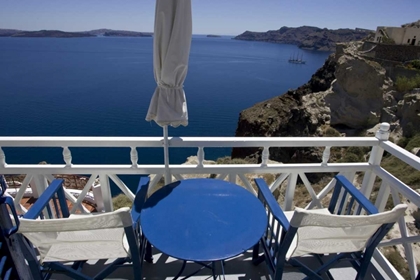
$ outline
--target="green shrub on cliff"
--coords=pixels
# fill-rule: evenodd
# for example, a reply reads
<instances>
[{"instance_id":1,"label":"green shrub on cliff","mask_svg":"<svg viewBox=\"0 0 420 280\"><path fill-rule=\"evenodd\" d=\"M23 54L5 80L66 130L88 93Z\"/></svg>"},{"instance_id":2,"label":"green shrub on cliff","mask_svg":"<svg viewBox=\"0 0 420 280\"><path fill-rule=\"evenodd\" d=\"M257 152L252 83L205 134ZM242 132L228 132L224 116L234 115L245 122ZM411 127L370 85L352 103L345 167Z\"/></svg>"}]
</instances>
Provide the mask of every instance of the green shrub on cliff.
<instances>
[{"instance_id":1,"label":"green shrub on cliff","mask_svg":"<svg viewBox=\"0 0 420 280\"><path fill-rule=\"evenodd\" d=\"M131 207L133 202L124 194L120 194L112 198L113 207L114 209L115 210L119 209L123 207Z\"/></svg>"},{"instance_id":2,"label":"green shrub on cliff","mask_svg":"<svg viewBox=\"0 0 420 280\"><path fill-rule=\"evenodd\" d=\"M396 177L402 181L406 184L413 188L420 188L420 171L402 161L395 157L390 155L386 155L381 162L381 166ZM420 134L417 134L410 138L402 138L398 141L398 145L410 152L413 148L420 147Z\"/></svg>"},{"instance_id":3,"label":"green shrub on cliff","mask_svg":"<svg viewBox=\"0 0 420 280\"><path fill-rule=\"evenodd\" d=\"M406 150L410 151L415 148L420 147L420 133L418 134L417 134L410 139L409 140L405 148Z\"/></svg>"},{"instance_id":4,"label":"green shrub on cliff","mask_svg":"<svg viewBox=\"0 0 420 280\"><path fill-rule=\"evenodd\" d=\"M341 136L339 132L335 129L331 127L329 127L325 129L324 134L327 137L337 137Z\"/></svg>"},{"instance_id":5,"label":"green shrub on cliff","mask_svg":"<svg viewBox=\"0 0 420 280\"><path fill-rule=\"evenodd\" d=\"M402 92L406 92L418 87L420 87L420 75L417 75L416 77L410 78L403 76L398 76L395 84L397 91Z\"/></svg>"},{"instance_id":6,"label":"green shrub on cliff","mask_svg":"<svg viewBox=\"0 0 420 280\"><path fill-rule=\"evenodd\" d=\"M412 60L414 61L410 61L407 65L408 68L411 69L415 69L420 70L420 60Z\"/></svg>"},{"instance_id":7,"label":"green shrub on cliff","mask_svg":"<svg viewBox=\"0 0 420 280\"><path fill-rule=\"evenodd\" d=\"M216 160L216 164L249 164L249 162L244 159L240 158L232 158L228 156L223 157L219 158Z\"/></svg>"}]
</instances>

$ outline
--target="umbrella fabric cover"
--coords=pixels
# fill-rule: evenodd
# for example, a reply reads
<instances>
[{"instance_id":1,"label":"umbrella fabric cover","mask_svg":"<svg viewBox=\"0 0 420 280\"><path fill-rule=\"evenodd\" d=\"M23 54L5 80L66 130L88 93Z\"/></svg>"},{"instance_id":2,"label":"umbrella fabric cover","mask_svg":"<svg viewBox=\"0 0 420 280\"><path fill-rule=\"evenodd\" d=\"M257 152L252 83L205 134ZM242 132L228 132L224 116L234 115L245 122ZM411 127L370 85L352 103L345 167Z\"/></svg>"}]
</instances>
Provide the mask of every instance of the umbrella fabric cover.
<instances>
[{"instance_id":1,"label":"umbrella fabric cover","mask_svg":"<svg viewBox=\"0 0 420 280\"><path fill-rule=\"evenodd\" d=\"M188 126L188 119L187 104L183 84L187 74L189 55L191 42L192 30L191 0L156 0L156 7L154 37L154 75L157 83L157 87L153 95L146 118L147 122L153 120L162 127L170 125L174 127L181 125Z\"/></svg>"}]
</instances>

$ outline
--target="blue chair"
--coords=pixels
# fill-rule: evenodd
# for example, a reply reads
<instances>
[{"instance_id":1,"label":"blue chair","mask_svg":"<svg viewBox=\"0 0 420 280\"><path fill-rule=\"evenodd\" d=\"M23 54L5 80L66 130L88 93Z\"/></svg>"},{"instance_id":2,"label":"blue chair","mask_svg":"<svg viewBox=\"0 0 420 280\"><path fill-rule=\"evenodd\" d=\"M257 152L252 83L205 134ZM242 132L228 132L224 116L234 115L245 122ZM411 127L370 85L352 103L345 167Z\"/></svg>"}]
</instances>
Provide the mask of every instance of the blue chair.
<instances>
[{"instance_id":1,"label":"blue chair","mask_svg":"<svg viewBox=\"0 0 420 280\"><path fill-rule=\"evenodd\" d=\"M377 245L400 217L404 215L407 206L403 204L396 205L391 211L379 213L375 206L343 176L337 174L335 188L328 208L308 210L297 208L293 211L284 212L276 201L265 182L261 179L255 179L258 189L258 197L265 206L269 217L268 228L258 244L253 247L253 261L256 266L265 260L273 279L278 280L282 279L285 263L298 268L311 279L321 279L326 274L330 279L334 279L329 270L340 261L348 260L357 271L357 279L363 279L366 275L372 256ZM308 256L320 264L310 267L302 262ZM329 259L324 263L323 256L328 254ZM263 255L259 255L259 246L262 246Z\"/></svg>"},{"instance_id":2,"label":"blue chair","mask_svg":"<svg viewBox=\"0 0 420 280\"><path fill-rule=\"evenodd\" d=\"M102 279L127 262L131 262L135 279L142 279L141 268L145 254L147 241L142 234L139 221L141 210L147 194L149 183L149 177L142 177L139 184L131 212L128 206L109 213L95 213L91 215L78 214L69 216L69 210L66 202L64 190L62 184L64 180L54 180L24 216L20 219L18 232L23 236L22 240L27 243L27 248L24 253L32 273L35 279L49 279L53 273L63 273L74 279ZM100 259L110 259L115 261L105 266L97 275L91 277L82 273L83 264L88 260L98 260ZM44 215L55 218L46 219Z\"/></svg>"}]
</instances>

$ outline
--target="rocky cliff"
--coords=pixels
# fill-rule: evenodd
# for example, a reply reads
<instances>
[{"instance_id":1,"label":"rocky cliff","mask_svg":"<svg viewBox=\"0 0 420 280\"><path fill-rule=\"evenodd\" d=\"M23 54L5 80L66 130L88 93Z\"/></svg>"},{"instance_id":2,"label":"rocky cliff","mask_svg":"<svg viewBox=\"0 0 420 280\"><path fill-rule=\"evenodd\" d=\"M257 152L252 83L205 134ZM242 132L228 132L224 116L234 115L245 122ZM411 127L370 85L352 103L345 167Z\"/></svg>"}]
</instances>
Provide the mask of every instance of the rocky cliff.
<instances>
[{"instance_id":1,"label":"rocky cliff","mask_svg":"<svg viewBox=\"0 0 420 280\"><path fill-rule=\"evenodd\" d=\"M351 136L370 129L382 121L391 123L392 136L395 138L412 135L417 128L416 124L420 123L420 92L415 90L407 93L400 93L393 89L393 81L387 76L384 68L378 63L364 58L359 50L362 42L351 42L346 44L338 44L336 52L329 57L324 64L312 77L306 84L295 90L291 90L280 96L264 101L244 110L240 114L236 132L236 136L324 136L329 134L328 128L332 127L340 132ZM320 162L322 154L317 149L277 148L270 148L270 159L282 162ZM261 151L256 148L235 148L232 152L232 157L246 158L259 162Z\"/></svg>"},{"instance_id":2,"label":"rocky cliff","mask_svg":"<svg viewBox=\"0 0 420 280\"><path fill-rule=\"evenodd\" d=\"M358 30L350 29L338 29L334 30L325 28L324 29L308 26L303 26L295 28L286 27L282 27L278 30L273 30L265 32L257 32L247 31L233 38L239 40L261 41L279 43L292 44L297 45L301 48L325 51L334 51L337 42L345 42L361 40L371 34L368 30L356 29Z\"/></svg>"}]
</instances>

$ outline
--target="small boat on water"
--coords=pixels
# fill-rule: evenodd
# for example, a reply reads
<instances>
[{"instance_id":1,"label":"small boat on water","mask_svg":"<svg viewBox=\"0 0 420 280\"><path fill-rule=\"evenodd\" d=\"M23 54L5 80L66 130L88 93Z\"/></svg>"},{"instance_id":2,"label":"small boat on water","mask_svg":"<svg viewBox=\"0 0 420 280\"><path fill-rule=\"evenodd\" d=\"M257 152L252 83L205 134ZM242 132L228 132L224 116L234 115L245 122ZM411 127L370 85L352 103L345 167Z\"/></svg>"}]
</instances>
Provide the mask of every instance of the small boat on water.
<instances>
[{"instance_id":1,"label":"small boat on water","mask_svg":"<svg viewBox=\"0 0 420 280\"><path fill-rule=\"evenodd\" d=\"M303 54L300 55L300 59L298 53L296 57L295 58L295 54L292 55L294 56L290 56L289 61L288 59L289 63L300 64L304 64L307 62L303 60Z\"/></svg>"}]
</instances>

